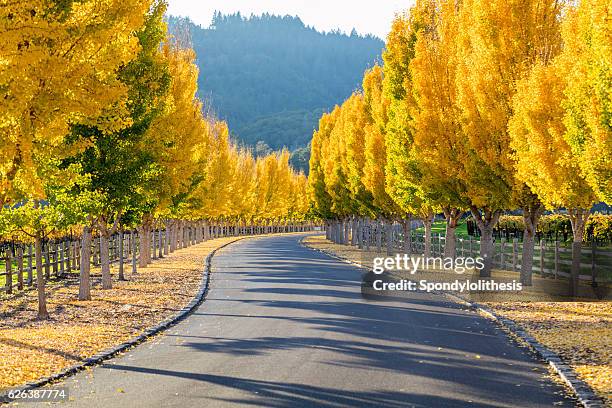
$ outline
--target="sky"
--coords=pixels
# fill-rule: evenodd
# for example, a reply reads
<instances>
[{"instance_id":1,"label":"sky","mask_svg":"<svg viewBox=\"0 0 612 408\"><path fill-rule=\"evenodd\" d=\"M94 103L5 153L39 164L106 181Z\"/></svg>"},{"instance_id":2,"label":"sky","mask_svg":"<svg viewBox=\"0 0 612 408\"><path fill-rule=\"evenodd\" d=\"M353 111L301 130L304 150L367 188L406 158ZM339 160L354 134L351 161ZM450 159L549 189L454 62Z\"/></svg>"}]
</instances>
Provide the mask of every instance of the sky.
<instances>
[{"instance_id":1,"label":"sky","mask_svg":"<svg viewBox=\"0 0 612 408\"><path fill-rule=\"evenodd\" d=\"M208 27L216 10L226 14L240 11L243 15L260 14L267 12L271 14L299 16L306 25L313 26L320 31L329 31L333 29L338 29L349 34L354 27L360 35L372 34L384 39L388 33L395 13L405 11L413 4L413 0L376 0L372 1L358 0L168 0L169 4L168 14L188 17L197 24Z\"/></svg>"}]
</instances>

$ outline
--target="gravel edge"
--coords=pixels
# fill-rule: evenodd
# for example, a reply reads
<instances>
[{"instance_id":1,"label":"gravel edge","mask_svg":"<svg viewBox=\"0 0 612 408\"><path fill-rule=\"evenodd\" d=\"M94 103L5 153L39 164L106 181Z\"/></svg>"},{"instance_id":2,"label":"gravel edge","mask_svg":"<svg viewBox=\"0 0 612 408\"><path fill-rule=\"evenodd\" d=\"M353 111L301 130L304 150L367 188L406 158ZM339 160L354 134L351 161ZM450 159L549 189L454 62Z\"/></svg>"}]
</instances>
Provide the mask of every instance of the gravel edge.
<instances>
[{"instance_id":1,"label":"gravel edge","mask_svg":"<svg viewBox=\"0 0 612 408\"><path fill-rule=\"evenodd\" d=\"M495 323L509 331L521 341L525 343L536 356L546 362L571 390L579 403L585 408L605 408L604 402L593 390L590 386L579 378L573 369L560 358L556 353L537 341L534 337L530 335L514 321L505 317L499 315L487 306L474 302L469 301L459 296L448 293L444 293L447 297L456 302L462 304L494 321Z\"/></svg>"},{"instance_id":2,"label":"gravel edge","mask_svg":"<svg viewBox=\"0 0 612 408\"><path fill-rule=\"evenodd\" d=\"M479 304L475 302L471 302L459 296L448 293L442 293L448 298L457 303L465 305L471 309L480 313L492 320L500 326L508 330L515 336L528 345L529 349L539 358L545 361L570 389L574 393L577 400L584 408L605 408L605 404L601 398L597 396L590 386L580 379L571 367L563 362L558 355L540 343L512 320L499 315L486 306ZM300 244L305 247L325 254L331 257L341 261L363 269L369 269L369 268L357 262L338 256L327 251L309 246L301 239Z\"/></svg>"},{"instance_id":3,"label":"gravel edge","mask_svg":"<svg viewBox=\"0 0 612 408\"><path fill-rule=\"evenodd\" d=\"M250 237L241 237L226 243L212 250L207 256L205 260L204 275L199 290L190 303L181 309L177 314L146 330L141 334L125 342L108 349L50 376L42 378L34 382L31 382L19 387L11 388L0 393L0 404L12 402L14 400L8 397L8 392L14 392L25 391L41 387L71 376L89 367L97 365L122 353L133 347L145 342L151 337L160 333L177 324L188 316L199 306L204 302L209 288L211 267L212 259L216 252L238 241L245 239Z\"/></svg>"}]
</instances>

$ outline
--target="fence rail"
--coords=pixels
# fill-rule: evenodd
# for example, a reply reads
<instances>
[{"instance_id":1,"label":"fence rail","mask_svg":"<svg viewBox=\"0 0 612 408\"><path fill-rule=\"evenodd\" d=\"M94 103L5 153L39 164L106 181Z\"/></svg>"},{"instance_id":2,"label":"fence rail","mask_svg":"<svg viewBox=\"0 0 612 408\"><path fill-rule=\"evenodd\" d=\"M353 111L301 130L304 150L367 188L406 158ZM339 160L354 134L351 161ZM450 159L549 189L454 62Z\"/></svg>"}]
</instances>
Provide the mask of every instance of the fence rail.
<instances>
[{"instance_id":1,"label":"fence rail","mask_svg":"<svg viewBox=\"0 0 612 408\"><path fill-rule=\"evenodd\" d=\"M227 223L217 224L199 223L195 225L188 225L179 229L179 237L174 237L171 229L166 226L152 229L149 234L149 253L152 259L162 258L172 252L174 244L179 249L213 238L232 236L257 235L273 233L312 231L316 226L310 223L278 225L235 225ZM11 242L0 243L0 285L0 293L12 294L15 290L20 291L35 285L36 266L34 245ZM81 239L67 237L62 239L44 241L41 252L43 273L46 280L60 280L80 269L82 243ZM141 245L142 240L139 231L135 230L119 231L109 238L109 257L111 264L119 264L122 269L126 263L131 263L132 271L135 272L140 254L142 250ZM99 266L101 262L100 236L91 239L91 256L90 261L93 266Z\"/></svg>"},{"instance_id":2,"label":"fence rail","mask_svg":"<svg viewBox=\"0 0 612 408\"><path fill-rule=\"evenodd\" d=\"M416 223L410 228L410 249L405 245L404 226L395 222L370 221L365 223L360 221L354 222L330 222L327 227L327 238L337 242L361 246L368 251L372 247L379 252L385 250L389 253L406 250L412 254L425 254L425 232L415 231ZM572 257L571 243L541 239L535 241L532 271L542 276L559 277L569 277L571 273ZM580 258L580 279L595 282L612 282L612 248L603 246L593 241L582 247ZM496 237L494 241L493 254L493 268L510 271L520 271L523 243L517 238L509 239ZM457 257L478 257L480 252L480 240L474 236L469 238L457 238L456 249ZM431 233L431 256L443 256L446 242L444 234Z\"/></svg>"}]
</instances>

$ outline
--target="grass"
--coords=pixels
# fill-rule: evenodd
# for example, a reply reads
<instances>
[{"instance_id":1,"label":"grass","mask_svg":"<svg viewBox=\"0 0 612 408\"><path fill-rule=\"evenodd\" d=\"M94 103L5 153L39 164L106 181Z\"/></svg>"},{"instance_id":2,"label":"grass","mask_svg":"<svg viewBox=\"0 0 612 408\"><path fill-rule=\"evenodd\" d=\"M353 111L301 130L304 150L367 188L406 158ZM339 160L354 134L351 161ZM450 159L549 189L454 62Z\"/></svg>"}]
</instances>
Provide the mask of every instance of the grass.
<instances>
[{"instance_id":1,"label":"grass","mask_svg":"<svg viewBox=\"0 0 612 408\"><path fill-rule=\"evenodd\" d=\"M598 281L612 282L612 247L598 247L595 253L596 276ZM458 256L478 256L479 249L478 244L479 238L470 236L467 232L467 225L464 221L456 229ZM561 243L559 254L559 273L570 273L572 256L571 249L571 243ZM554 251L554 243L547 242L544 252L544 274L554 275L555 264ZM581 275L591 276L592 251L590 245L584 244L581 255ZM507 269L512 269L513 247L512 241L504 243L504 262ZM432 226L432 232L434 236L434 246L436 246L436 235L440 234L445 235L446 221L436 221ZM533 271L540 274L540 251L537 245L534 251ZM498 238L495 243L495 258L497 262L501 262L502 243ZM520 267L520 261L523 243L519 241L517 254L518 260L516 265ZM424 227L414 229L415 234L424 234ZM472 251L469 250L469 239L472 239ZM413 236L413 240L418 239Z\"/></svg>"},{"instance_id":2,"label":"grass","mask_svg":"<svg viewBox=\"0 0 612 408\"><path fill-rule=\"evenodd\" d=\"M432 234L445 234L446 230L446 221L435 221L432 226ZM457 226L456 232L457 238L462 238L469 239L469 235L467 231L467 226L466 222L462 222ZM415 229L415 231L420 233L424 233L424 227L420 227Z\"/></svg>"},{"instance_id":3,"label":"grass","mask_svg":"<svg viewBox=\"0 0 612 408\"><path fill-rule=\"evenodd\" d=\"M12 271L12 279L13 285L16 285L18 281L17 273L16 271L17 267L17 263L13 261L12 266L13 264ZM7 278L5 275L0 275L0 288L6 286ZM6 261L2 260L0 260L0 273L5 273L6 271ZM24 271L24 282L27 278L27 272Z\"/></svg>"}]
</instances>

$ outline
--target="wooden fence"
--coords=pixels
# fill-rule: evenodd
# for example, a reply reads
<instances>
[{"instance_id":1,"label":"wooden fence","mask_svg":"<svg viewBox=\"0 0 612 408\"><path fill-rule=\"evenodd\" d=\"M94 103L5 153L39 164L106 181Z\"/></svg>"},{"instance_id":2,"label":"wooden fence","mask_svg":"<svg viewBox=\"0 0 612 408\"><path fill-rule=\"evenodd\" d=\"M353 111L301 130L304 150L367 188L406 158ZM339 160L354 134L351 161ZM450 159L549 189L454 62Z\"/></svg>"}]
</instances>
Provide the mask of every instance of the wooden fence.
<instances>
[{"instance_id":1,"label":"wooden fence","mask_svg":"<svg viewBox=\"0 0 612 408\"><path fill-rule=\"evenodd\" d=\"M34 245L11 242L0 243L0 292L11 294L16 290L23 290L34 285L36 270ZM309 223L282 225L254 225L246 226L226 224L204 224L190 225L180 229L183 236L176 240L177 248L183 248L213 238L232 236L257 235L275 233L312 231L316 225ZM42 248L42 266L46 280L60 280L74 272L78 272L81 264L81 239L66 237L58 240L44 240ZM123 268L125 263L131 262L132 273L136 271L138 258L142 250L141 241L138 230L130 230L117 232L109 238L109 260ZM149 249L152 259L162 258L171 252L171 239L169 230L165 228L155 228L150 232ZM91 265L100 266L100 237L94 237L91 243Z\"/></svg>"},{"instance_id":2,"label":"wooden fence","mask_svg":"<svg viewBox=\"0 0 612 408\"><path fill-rule=\"evenodd\" d=\"M569 277L571 273L572 257L572 250L571 243L541 239L535 243L532 271L541 276L547 276L555 278L562 277ZM580 280L590 280L594 282L612 282L612 250L608 247L599 247L593 242L584 245L581 251L580 274ZM510 240L502 239L496 239L494 244L493 263L494 268L510 271L520 271L521 269L523 243L517 238ZM457 257L479 257L480 240L475 238L457 239ZM432 234L432 256L444 256L445 235L437 234ZM419 253L423 253L425 238L423 233L413 234L413 242L417 242Z\"/></svg>"},{"instance_id":3,"label":"wooden fence","mask_svg":"<svg viewBox=\"0 0 612 408\"><path fill-rule=\"evenodd\" d=\"M403 252L405 248L404 241L403 226L397 223L386 223L379 221L371 221L364 224L354 224L350 222L331 222L327 228L327 237L333 241L346 244L361 245L368 251L370 247L379 252L385 250L389 253ZM572 248L570 243L540 239L535 244L532 271L542 276L556 277L569 277L571 272L572 258ZM580 279L595 282L612 282L612 246L599 246L595 241L584 245L581 252L580 267ZM509 240L499 237L495 239L493 251L493 266L498 269L512 271L521 271L522 243L518 238ZM458 257L470 257L475 258L479 256L480 240L474 236L467 239L457 238L456 248ZM425 234L411 229L411 239L410 254L423 254L425 246ZM431 256L437 256L444 257L445 235L432 233L431 242Z\"/></svg>"}]
</instances>

